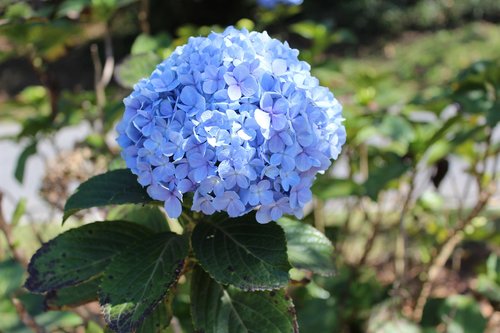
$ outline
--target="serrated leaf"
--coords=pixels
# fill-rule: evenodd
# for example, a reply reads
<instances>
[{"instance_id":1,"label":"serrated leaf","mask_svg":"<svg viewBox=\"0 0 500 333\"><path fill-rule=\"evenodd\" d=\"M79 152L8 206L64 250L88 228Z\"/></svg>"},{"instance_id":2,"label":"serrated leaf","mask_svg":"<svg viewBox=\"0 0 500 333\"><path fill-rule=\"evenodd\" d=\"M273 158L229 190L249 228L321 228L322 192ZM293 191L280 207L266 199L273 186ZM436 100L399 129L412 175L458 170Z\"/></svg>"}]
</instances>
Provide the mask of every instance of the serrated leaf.
<instances>
[{"instance_id":1,"label":"serrated leaf","mask_svg":"<svg viewBox=\"0 0 500 333\"><path fill-rule=\"evenodd\" d=\"M116 332L131 332L150 314L164 297L168 290L176 281L181 271L184 260L188 253L188 243L186 238L170 232L164 232L142 240L132 247L115 257L104 273L99 294L99 299L102 306L105 318L110 328Z\"/></svg>"},{"instance_id":2,"label":"serrated leaf","mask_svg":"<svg viewBox=\"0 0 500 333\"><path fill-rule=\"evenodd\" d=\"M146 204L155 201L149 197L146 191L137 181L137 177L131 173L130 169L117 169L91 178L79 186L76 191L67 201L64 208L63 222L69 217L80 210L88 208L119 204L140 203Z\"/></svg>"},{"instance_id":3,"label":"serrated leaf","mask_svg":"<svg viewBox=\"0 0 500 333\"><path fill-rule=\"evenodd\" d=\"M54 310L61 309L65 307L72 307L91 302L97 300L97 294L100 283L100 274L88 280L76 285L50 291L45 295L45 305L47 309Z\"/></svg>"},{"instance_id":4,"label":"serrated leaf","mask_svg":"<svg viewBox=\"0 0 500 333\"><path fill-rule=\"evenodd\" d=\"M102 273L115 255L137 241L152 234L149 230L135 223L119 221L111 222L97 222L67 231L43 245L33 256L28 267L29 276L25 285L28 290L35 292L44 292L78 284Z\"/></svg>"},{"instance_id":5,"label":"serrated leaf","mask_svg":"<svg viewBox=\"0 0 500 333\"><path fill-rule=\"evenodd\" d=\"M166 333L169 325L173 316L171 305L173 296L168 296L163 300L159 304L151 314L147 316L144 321L136 331L136 333Z\"/></svg>"},{"instance_id":6,"label":"serrated leaf","mask_svg":"<svg viewBox=\"0 0 500 333\"><path fill-rule=\"evenodd\" d=\"M285 232L287 243L288 258L293 267L306 270L323 275L330 275L335 272L335 268L333 258L334 247L328 238L322 233L310 225L286 218L282 218L279 222Z\"/></svg>"},{"instance_id":7,"label":"serrated leaf","mask_svg":"<svg viewBox=\"0 0 500 333\"><path fill-rule=\"evenodd\" d=\"M27 146L25 148L21 153L17 161L17 162L14 175L17 180L21 183L23 183L26 163L29 157L37 153L37 143L36 141L31 143Z\"/></svg>"},{"instance_id":8,"label":"serrated leaf","mask_svg":"<svg viewBox=\"0 0 500 333\"><path fill-rule=\"evenodd\" d=\"M202 267L218 282L222 284L229 284L244 290L268 290L281 288L287 284L289 279L288 271L291 268L287 257L285 236L283 230L274 222L266 224L260 224L256 222L253 213L240 218L219 220L208 220L197 224L192 233L192 244L195 255Z\"/></svg>"},{"instance_id":9,"label":"serrated leaf","mask_svg":"<svg viewBox=\"0 0 500 333\"><path fill-rule=\"evenodd\" d=\"M230 333L234 332L243 333L257 332L262 333L283 333L298 332L294 306L290 299L285 295L283 290L271 291L245 292L232 287L223 287L211 278L198 265L194 270L191 283L191 310L195 331L207 333Z\"/></svg>"}]
</instances>

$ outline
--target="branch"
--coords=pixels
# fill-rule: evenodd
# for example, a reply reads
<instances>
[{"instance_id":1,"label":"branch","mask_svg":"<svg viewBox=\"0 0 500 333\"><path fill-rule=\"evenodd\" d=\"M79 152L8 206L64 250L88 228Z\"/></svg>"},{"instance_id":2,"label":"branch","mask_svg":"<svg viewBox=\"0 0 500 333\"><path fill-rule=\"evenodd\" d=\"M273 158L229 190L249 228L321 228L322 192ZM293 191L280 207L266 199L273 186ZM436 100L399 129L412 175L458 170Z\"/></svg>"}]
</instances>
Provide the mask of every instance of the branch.
<instances>
[{"instance_id":1,"label":"branch","mask_svg":"<svg viewBox=\"0 0 500 333\"><path fill-rule=\"evenodd\" d=\"M438 252L438 256L432 261L427 278L424 282L413 312L412 317L415 322L420 322L422 318L424 308L426 304L436 280L439 273L450 257L456 247L464 238L463 231L471 222L484 208L495 191L495 184L492 183L486 190L482 191L476 204L472 210L464 219L459 221L447 239L440 248Z\"/></svg>"},{"instance_id":2,"label":"branch","mask_svg":"<svg viewBox=\"0 0 500 333\"><path fill-rule=\"evenodd\" d=\"M478 160L483 162L482 170L477 171L477 161L475 164L473 171L479 191L479 196L475 205L468 215L463 218L459 217L459 221L446 240L438 250L438 254L431 263L426 280L423 281L422 288L416 302L412 315L412 319L416 322L421 322L423 311L439 273L446 263L452 254L454 250L464 238L463 231L472 221L485 207L496 190L496 182L494 181L486 186L482 185L486 172L488 155L492 141L491 130L487 137L485 150L483 156ZM492 169L492 179L495 179L497 170L499 156L496 156L493 162Z\"/></svg>"},{"instance_id":3,"label":"branch","mask_svg":"<svg viewBox=\"0 0 500 333\"><path fill-rule=\"evenodd\" d=\"M91 56L94 67L94 87L96 94L96 101L97 111L100 118L95 124L98 132L103 132L104 128L104 108L106 104L106 98L105 89L109 83L113 75L115 62L113 54L112 39L108 24L106 25L106 29L104 37L105 58L104 68L101 62L99 55L99 50L97 44L92 44L90 48Z\"/></svg>"},{"instance_id":4,"label":"branch","mask_svg":"<svg viewBox=\"0 0 500 333\"><path fill-rule=\"evenodd\" d=\"M407 263L406 250L408 239L405 228L404 223L404 219L408 210L410 206L411 200L413 196L415 188L415 181L417 173L415 169L411 174L408 192L403 204L400 214L398 223L399 227L399 233L397 238L396 249L395 267L396 277L396 282L395 287L398 291L402 285L405 278L405 274Z\"/></svg>"},{"instance_id":5,"label":"branch","mask_svg":"<svg viewBox=\"0 0 500 333\"><path fill-rule=\"evenodd\" d=\"M19 317L24 324L34 332L37 333L46 333L45 329L38 325L31 315L27 312L24 306L18 298L12 297L11 300L14 306Z\"/></svg>"},{"instance_id":6,"label":"branch","mask_svg":"<svg viewBox=\"0 0 500 333\"><path fill-rule=\"evenodd\" d=\"M150 27L148 19L149 13L149 6L150 8L149 0L142 0L140 4L140 8L138 16L141 30L143 34L149 34L150 32Z\"/></svg>"}]
</instances>

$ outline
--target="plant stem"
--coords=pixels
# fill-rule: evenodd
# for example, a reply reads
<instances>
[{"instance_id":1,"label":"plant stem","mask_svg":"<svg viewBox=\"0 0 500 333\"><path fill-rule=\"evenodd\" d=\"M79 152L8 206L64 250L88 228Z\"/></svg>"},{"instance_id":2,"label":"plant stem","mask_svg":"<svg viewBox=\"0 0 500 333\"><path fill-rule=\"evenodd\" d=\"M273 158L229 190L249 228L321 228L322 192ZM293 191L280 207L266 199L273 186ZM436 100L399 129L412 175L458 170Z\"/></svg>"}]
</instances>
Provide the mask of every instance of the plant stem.
<instances>
[{"instance_id":1,"label":"plant stem","mask_svg":"<svg viewBox=\"0 0 500 333\"><path fill-rule=\"evenodd\" d=\"M477 216L478 216L485 207L496 190L496 175L498 164L499 156L496 156L492 164L492 181L488 186L484 186L483 181L485 175L489 150L491 146L491 141L492 137L490 133L487 140L484 155L482 159L483 166L482 170L478 173L474 170L479 191L479 197L475 205L466 217L459 220L457 224L441 247L438 249L438 254L432 262L428 271L427 277L424 281L414 309L412 315L412 319L416 322L420 322L422 318L424 308L430 295L435 282L439 273L453 253L454 249L460 244L464 237L463 231L473 220Z\"/></svg>"},{"instance_id":2,"label":"plant stem","mask_svg":"<svg viewBox=\"0 0 500 333\"><path fill-rule=\"evenodd\" d=\"M3 197L3 193L0 191L0 229L4 235L7 242L8 247L12 253L13 258L25 267L27 267L28 262L25 255L23 251L18 248L15 244L15 241L12 234L12 230L11 226L7 222L4 217L2 206Z\"/></svg>"},{"instance_id":3,"label":"plant stem","mask_svg":"<svg viewBox=\"0 0 500 333\"><path fill-rule=\"evenodd\" d=\"M404 283L407 263L407 247L408 239L404 223L406 214L409 208L413 195L415 188L416 169L411 173L408 192L406 196L400 213L398 225L399 229L396 246L395 271L396 274L395 289L399 290Z\"/></svg>"},{"instance_id":4,"label":"plant stem","mask_svg":"<svg viewBox=\"0 0 500 333\"><path fill-rule=\"evenodd\" d=\"M34 332L37 333L45 333L46 331L42 327L38 325L34 319L26 310L24 306L18 298L12 297L11 300L17 312L19 317L24 324Z\"/></svg>"}]
</instances>

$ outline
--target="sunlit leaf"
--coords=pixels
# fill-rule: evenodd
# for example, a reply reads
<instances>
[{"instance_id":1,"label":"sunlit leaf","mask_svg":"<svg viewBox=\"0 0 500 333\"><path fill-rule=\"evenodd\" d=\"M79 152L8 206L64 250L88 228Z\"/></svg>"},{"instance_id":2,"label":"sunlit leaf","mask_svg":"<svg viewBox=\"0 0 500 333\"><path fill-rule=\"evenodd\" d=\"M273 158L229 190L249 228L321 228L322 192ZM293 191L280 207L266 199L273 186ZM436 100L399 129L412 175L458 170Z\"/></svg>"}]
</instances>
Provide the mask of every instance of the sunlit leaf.
<instances>
[{"instance_id":1,"label":"sunlit leaf","mask_svg":"<svg viewBox=\"0 0 500 333\"><path fill-rule=\"evenodd\" d=\"M322 233L310 225L286 218L282 218L278 222L284 229L287 241L287 249L289 261L293 267L310 271L316 273L326 275L330 275L335 272L335 268L333 260L333 253L334 249L332 244L328 238Z\"/></svg>"},{"instance_id":2,"label":"sunlit leaf","mask_svg":"<svg viewBox=\"0 0 500 333\"><path fill-rule=\"evenodd\" d=\"M202 267L218 282L224 284L230 284L245 290L266 290L284 287L289 281L288 271L290 267L287 256L285 235L281 227L274 222L266 224L260 224L256 222L254 213L243 217L232 219L207 219L197 224L192 234L192 244L195 255Z\"/></svg>"},{"instance_id":3,"label":"sunlit leaf","mask_svg":"<svg viewBox=\"0 0 500 333\"><path fill-rule=\"evenodd\" d=\"M135 203L139 203L144 204L153 202L145 190L137 181L137 177L131 173L129 169L118 169L91 178L79 186L74 194L70 196L65 205L63 221L80 210L88 208L112 205Z\"/></svg>"}]
</instances>

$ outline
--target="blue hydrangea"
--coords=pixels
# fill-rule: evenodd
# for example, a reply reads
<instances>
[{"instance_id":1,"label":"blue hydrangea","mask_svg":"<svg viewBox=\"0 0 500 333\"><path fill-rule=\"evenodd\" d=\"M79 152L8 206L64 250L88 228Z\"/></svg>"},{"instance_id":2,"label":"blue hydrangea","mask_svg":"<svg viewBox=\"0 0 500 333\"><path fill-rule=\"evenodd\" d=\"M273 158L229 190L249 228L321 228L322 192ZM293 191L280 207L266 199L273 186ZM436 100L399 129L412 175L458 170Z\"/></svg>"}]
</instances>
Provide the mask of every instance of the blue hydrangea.
<instances>
[{"instance_id":1,"label":"blue hydrangea","mask_svg":"<svg viewBox=\"0 0 500 333\"><path fill-rule=\"evenodd\" d=\"M129 167L153 199L164 201L167 214L174 219L181 214L183 194L193 193L192 210L206 214L223 211L233 218L257 208L257 219L261 224L278 219L284 214L293 214L301 218L303 207L312 199L311 186L317 173L326 171L332 160L337 158L346 139L341 106L328 89L319 85L318 80L310 74L310 65L298 59L298 51L264 33L250 32L229 27L222 33L212 33L207 37L190 38L187 44L176 49L171 56L158 65L150 77L136 84L132 93L124 101L126 107L123 118L117 126L119 145L123 148L122 155Z\"/></svg>"},{"instance_id":2,"label":"blue hydrangea","mask_svg":"<svg viewBox=\"0 0 500 333\"><path fill-rule=\"evenodd\" d=\"M257 0L258 5L262 7L270 9L275 8L278 4L282 4L290 6L302 4L303 0Z\"/></svg>"}]
</instances>

